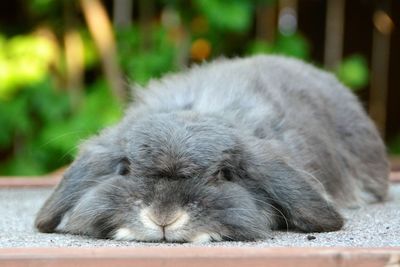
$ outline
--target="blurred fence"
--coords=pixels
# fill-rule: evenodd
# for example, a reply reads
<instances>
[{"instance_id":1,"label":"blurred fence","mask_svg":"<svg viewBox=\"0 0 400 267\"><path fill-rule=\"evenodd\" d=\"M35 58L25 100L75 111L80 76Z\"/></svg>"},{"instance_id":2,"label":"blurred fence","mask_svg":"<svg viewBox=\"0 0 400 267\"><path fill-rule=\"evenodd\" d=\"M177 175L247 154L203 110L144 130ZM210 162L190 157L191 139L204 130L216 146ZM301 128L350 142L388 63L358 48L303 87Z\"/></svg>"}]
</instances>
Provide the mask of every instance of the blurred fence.
<instances>
[{"instance_id":1,"label":"blurred fence","mask_svg":"<svg viewBox=\"0 0 400 267\"><path fill-rule=\"evenodd\" d=\"M300 29L308 38L314 46L312 57L330 68L336 64L340 58L355 53L362 54L367 60L370 71L370 78L365 90L360 90L359 95L381 132L388 139L392 139L400 130L400 78L398 74L400 69L400 33L399 29L400 15L400 1L373 1L359 0L355 1L333 0L322 1L312 0L299 0L298 5L298 16Z\"/></svg>"}]
</instances>

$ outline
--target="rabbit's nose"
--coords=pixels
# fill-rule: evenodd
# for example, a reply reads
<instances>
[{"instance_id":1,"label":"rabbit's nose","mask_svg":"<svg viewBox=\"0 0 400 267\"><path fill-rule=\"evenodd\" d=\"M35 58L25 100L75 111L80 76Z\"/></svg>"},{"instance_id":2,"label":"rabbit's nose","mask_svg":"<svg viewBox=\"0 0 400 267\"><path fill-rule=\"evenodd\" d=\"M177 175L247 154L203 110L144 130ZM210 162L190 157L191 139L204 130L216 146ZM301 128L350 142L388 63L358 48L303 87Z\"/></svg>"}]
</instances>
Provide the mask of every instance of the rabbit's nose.
<instances>
[{"instance_id":1,"label":"rabbit's nose","mask_svg":"<svg viewBox=\"0 0 400 267\"><path fill-rule=\"evenodd\" d=\"M170 230L174 230L179 228L186 224L189 219L187 212L180 210L177 211L171 214L163 215L158 215L158 216L149 210L144 209L141 213L141 218L144 225L150 228L163 228L163 230L166 228Z\"/></svg>"}]
</instances>

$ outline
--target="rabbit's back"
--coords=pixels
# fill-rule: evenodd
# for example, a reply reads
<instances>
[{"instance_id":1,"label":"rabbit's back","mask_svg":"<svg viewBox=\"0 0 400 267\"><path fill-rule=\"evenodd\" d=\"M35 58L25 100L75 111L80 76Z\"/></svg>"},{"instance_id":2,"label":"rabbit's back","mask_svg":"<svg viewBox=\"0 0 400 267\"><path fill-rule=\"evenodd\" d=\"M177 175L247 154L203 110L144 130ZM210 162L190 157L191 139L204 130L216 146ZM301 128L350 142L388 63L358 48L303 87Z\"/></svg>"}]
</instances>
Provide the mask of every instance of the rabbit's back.
<instances>
[{"instance_id":1,"label":"rabbit's back","mask_svg":"<svg viewBox=\"0 0 400 267\"><path fill-rule=\"evenodd\" d=\"M292 157L302 162L304 169L320 180L342 206L351 206L371 202L385 200L387 193L389 168L386 155L385 147L374 125L365 112L356 97L332 75L296 60L278 57L269 58L265 57L259 57L260 65L269 66L270 75L261 75L267 85L269 80L277 79L280 85L272 88L266 87L265 92L270 96L277 95L287 121L285 129L282 134L284 142L290 148Z\"/></svg>"},{"instance_id":2,"label":"rabbit's back","mask_svg":"<svg viewBox=\"0 0 400 267\"><path fill-rule=\"evenodd\" d=\"M151 82L146 90L141 91L138 96L138 104L133 108L137 112L155 113L187 110L202 114L217 116L229 121L245 134L253 135L268 142L272 140L280 144L284 153L288 154L294 165L308 173L312 179L317 178L331 195L344 207L384 199L387 192L388 166L385 153L385 148L373 124L364 111L356 98L330 74L294 59L276 56L257 56L245 59L222 60L196 67L185 73L170 75L158 81Z\"/></svg>"}]
</instances>

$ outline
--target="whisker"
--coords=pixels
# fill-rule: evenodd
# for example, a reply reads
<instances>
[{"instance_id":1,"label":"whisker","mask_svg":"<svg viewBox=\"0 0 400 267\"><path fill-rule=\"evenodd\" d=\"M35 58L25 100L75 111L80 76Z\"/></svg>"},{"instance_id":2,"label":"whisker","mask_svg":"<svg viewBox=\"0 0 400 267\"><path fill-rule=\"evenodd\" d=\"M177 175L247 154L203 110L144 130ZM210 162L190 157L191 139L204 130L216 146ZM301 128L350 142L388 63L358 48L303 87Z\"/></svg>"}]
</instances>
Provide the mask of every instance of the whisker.
<instances>
[{"instance_id":1,"label":"whisker","mask_svg":"<svg viewBox=\"0 0 400 267\"><path fill-rule=\"evenodd\" d=\"M96 208L98 209L89 210L87 209L82 212L78 212L76 213L80 216L84 216L93 217L88 215L101 215L102 212L109 211L121 211L121 209L119 208ZM89 218L94 220L96 218Z\"/></svg>"},{"instance_id":2,"label":"whisker","mask_svg":"<svg viewBox=\"0 0 400 267\"><path fill-rule=\"evenodd\" d=\"M272 208L279 213L282 218L284 219L286 226L286 231L289 232L289 224L287 218L285 216L280 210L270 203L268 203L264 201L251 197L252 200L262 203L266 205L267 205Z\"/></svg>"},{"instance_id":3,"label":"whisker","mask_svg":"<svg viewBox=\"0 0 400 267\"><path fill-rule=\"evenodd\" d=\"M88 133L86 132L88 131L82 130L75 130L77 131L72 131L62 134L61 134L57 136L52 138L46 142L42 144L41 145L39 148L42 148L61 138L69 135L73 135L76 134L74 135L80 134L84 132Z\"/></svg>"},{"instance_id":4,"label":"whisker","mask_svg":"<svg viewBox=\"0 0 400 267\"><path fill-rule=\"evenodd\" d=\"M97 184L101 184L106 181L102 180L102 181L90 179L86 179L85 182L89 182ZM125 188L121 187L108 183L107 186L109 186L118 190L125 190Z\"/></svg>"},{"instance_id":5,"label":"whisker","mask_svg":"<svg viewBox=\"0 0 400 267\"><path fill-rule=\"evenodd\" d=\"M306 175L316 182L317 185L319 185L321 190L326 194L329 194L326 191L325 187L320 180L317 179L312 173L308 172L305 170L298 168L295 167L290 164L288 164L290 167L297 171Z\"/></svg>"}]
</instances>

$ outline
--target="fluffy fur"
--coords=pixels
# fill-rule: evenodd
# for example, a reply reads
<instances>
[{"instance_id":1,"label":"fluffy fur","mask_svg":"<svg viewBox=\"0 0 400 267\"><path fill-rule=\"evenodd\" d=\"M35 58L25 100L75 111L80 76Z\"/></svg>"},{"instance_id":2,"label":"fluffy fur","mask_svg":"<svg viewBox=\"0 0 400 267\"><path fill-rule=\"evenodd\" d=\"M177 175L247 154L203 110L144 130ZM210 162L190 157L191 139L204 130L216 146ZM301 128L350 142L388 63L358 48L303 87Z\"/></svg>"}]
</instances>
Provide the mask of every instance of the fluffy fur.
<instances>
[{"instance_id":1,"label":"fluffy fur","mask_svg":"<svg viewBox=\"0 0 400 267\"><path fill-rule=\"evenodd\" d=\"M355 97L330 74L294 59L275 56L258 56L249 58L219 61L195 67L181 74L170 75L160 80L151 82L145 90L137 89L136 100L121 122L84 143L78 157L68 170L61 182L39 212L35 226L42 232L53 232L59 230L70 233L125 240L183 242L201 242L225 240L255 240L267 237L273 229L285 228L305 232L335 231L342 227L343 219L339 212L340 208L356 206L386 199L388 184L388 166L384 146L374 126Z\"/></svg>"}]
</instances>

